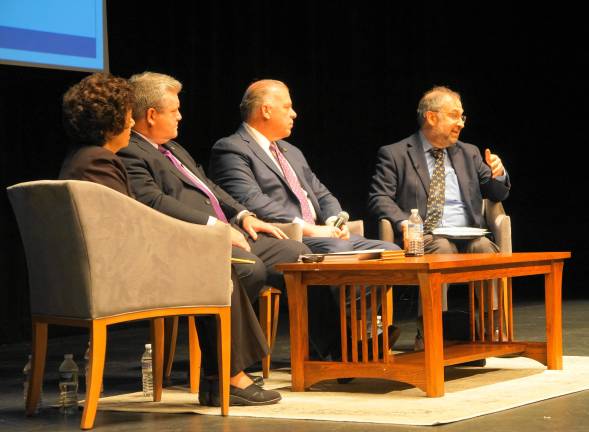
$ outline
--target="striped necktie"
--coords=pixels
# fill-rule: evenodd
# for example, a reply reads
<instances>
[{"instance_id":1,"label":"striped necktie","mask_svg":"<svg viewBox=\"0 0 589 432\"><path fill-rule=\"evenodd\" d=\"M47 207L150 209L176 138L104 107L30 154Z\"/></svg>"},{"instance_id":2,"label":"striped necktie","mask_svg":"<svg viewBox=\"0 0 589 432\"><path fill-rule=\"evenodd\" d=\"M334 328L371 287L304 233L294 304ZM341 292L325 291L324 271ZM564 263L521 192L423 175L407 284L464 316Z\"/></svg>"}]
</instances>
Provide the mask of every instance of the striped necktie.
<instances>
[{"instance_id":1,"label":"striped necktie","mask_svg":"<svg viewBox=\"0 0 589 432\"><path fill-rule=\"evenodd\" d=\"M302 217L304 221L310 224L315 224L314 220L307 197L301 186L299 181L283 154L278 149L276 143L272 142L270 144L270 150L277 161L282 171L289 186L299 201Z\"/></svg>"},{"instance_id":2,"label":"striped necktie","mask_svg":"<svg viewBox=\"0 0 589 432\"><path fill-rule=\"evenodd\" d=\"M162 146L158 146L158 150L168 159L169 159L178 170L187 180L208 197L217 218L222 221L227 223L228 221L222 209L218 200L208 188L189 170L183 165L181 161L176 158L169 150Z\"/></svg>"},{"instance_id":3,"label":"striped necktie","mask_svg":"<svg viewBox=\"0 0 589 432\"><path fill-rule=\"evenodd\" d=\"M430 184L427 205L426 219L424 225L424 233L431 233L439 224L442 218L445 200L445 180L444 153L443 149L430 149L435 159L435 164Z\"/></svg>"}]
</instances>

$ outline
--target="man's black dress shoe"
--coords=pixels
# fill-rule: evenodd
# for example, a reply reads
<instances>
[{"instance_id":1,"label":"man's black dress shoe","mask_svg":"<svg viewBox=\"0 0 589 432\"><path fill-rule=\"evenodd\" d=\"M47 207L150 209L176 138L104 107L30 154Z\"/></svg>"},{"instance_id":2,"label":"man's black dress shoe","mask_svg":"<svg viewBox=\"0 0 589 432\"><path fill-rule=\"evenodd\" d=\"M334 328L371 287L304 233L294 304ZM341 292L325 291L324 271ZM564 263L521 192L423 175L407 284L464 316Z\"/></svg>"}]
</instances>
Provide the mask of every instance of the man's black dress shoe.
<instances>
[{"instance_id":1,"label":"man's black dress shoe","mask_svg":"<svg viewBox=\"0 0 589 432\"><path fill-rule=\"evenodd\" d=\"M229 402L230 406L249 406L274 404L281 400L281 396L279 392L271 390L266 390L255 384L252 384L243 390L230 384L230 398ZM219 384L218 380L203 379L199 389L199 402L201 406L220 406L220 399L218 386Z\"/></svg>"},{"instance_id":2,"label":"man's black dress shoe","mask_svg":"<svg viewBox=\"0 0 589 432\"><path fill-rule=\"evenodd\" d=\"M281 399L281 396L279 392L272 390L266 390L255 384L252 384L244 389L242 389L230 385L230 398L229 402L230 406L247 406L266 405L278 403ZM220 399L219 394L213 392L211 398L211 406L220 406Z\"/></svg>"}]
</instances>

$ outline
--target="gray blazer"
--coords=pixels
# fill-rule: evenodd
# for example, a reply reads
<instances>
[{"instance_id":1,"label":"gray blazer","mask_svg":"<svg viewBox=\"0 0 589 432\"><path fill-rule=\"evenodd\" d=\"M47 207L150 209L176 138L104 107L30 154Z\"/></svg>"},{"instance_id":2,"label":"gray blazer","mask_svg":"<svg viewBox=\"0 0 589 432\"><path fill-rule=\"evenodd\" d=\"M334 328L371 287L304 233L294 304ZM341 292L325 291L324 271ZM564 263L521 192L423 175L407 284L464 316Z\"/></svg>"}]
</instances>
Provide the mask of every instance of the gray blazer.
<instances>
[{"instance_id":1,"label":"gray blazer","mask_svg":"<svg viewBox=\"0 0 589 432\"><path fill-rule=\"evenodd\" d=\"M369 191L369 211L378 219L389 219L399 233L399 222L408 219L412 208L418 208L422 218L426 212L430 178L424 153L418 132L398 142L381 147L378 152L376 170ZM457 176L462 198L465 204L468 218L475 227L483 226L482 209L482 199L486 198L496 202L505 200L509 194L510 184L508 177L505 184L493 179L491 169L486 165L478 148L471 144L457 141L456 145L448 148L448 154Z\"/></svg>"},{"instance_id":2,"label":"gray blazer","mask_svg":"<svg viewBox=\"0 0 589 432\"><path fill-rule=\"evenodd\" d=\"M225 189L232 196L261 219L272 222L291 222L294 217L301 217L299 201L276 165L242 125L235 134L221 139L214 144L211 155L209 171L212 179ZM323 223L329 216L336 215L342 210L338 201L313 173L301 151L286 141L278 140L277 145L290 164L308 195L317 215L318 223Z\"/></svg>"},{"instance_id":3,"label":"gray blazer","mask_svg":"<svg viewBox=\"0 0 589 432\"><path fill-rule=\"evenodd\" d=\"M128 147L120 150L117 154L123 161L127 169L132 189L137 199L145 204L170 216L189 222L203 225L207 223L209 216L216 216L208 197L179 172L167 158L140 136L133 133ZM237 202L222 189L207 178L201 166L195 162L185 149L172 140L164 145L189 169L208 186L218 200L227 218L231 219L246 208Z\"/></svg>"}]
</instances>

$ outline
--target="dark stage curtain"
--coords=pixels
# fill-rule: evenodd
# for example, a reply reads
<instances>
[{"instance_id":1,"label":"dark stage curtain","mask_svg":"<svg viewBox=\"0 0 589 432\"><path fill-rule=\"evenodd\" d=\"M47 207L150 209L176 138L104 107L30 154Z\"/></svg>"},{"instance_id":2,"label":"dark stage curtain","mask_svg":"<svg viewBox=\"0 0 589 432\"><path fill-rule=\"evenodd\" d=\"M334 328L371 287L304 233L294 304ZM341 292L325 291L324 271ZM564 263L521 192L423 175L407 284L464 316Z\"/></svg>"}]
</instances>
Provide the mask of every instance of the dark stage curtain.
<instances>
[{"instance_id":1,"label":"dark stage curtain","mask_svg":"<svg viewBox=\"0 0 589 432\"><path fill-rule=\"evenodd\" d=\"M254 79L273 78L287 82L298 115L290 142L302 148L310 164L354 218L363 218L374 236L375 223L366 212L366 198L378 147L406 137L416 131L415 110L421 94L434 85L447 85L461 93L468 121L460 139L490 149L501 156L512 179L513 191L505 206L512 218L514 250L573 250L574 258L565 264L565 296L585 295L588 226L578 194L585 187L585 105L587 62L584 15L578 11L549 8L519 11L488 3L451 8L442 2L424 7L394 2L221 2L155 3L152 9L147 2L109 1L108 24L111 72L122 77L147 70L169 73L185 83L181 98L183 119L178 140L207 168L210 148L217 139L233 132L239 124L238 106L245 87ZM60 99L65 90L83 77L84 73L0 65L0 176L2 188L21 181L56 177L68 145L61 126ZM0 324L0 343L28 338L29 317L26 266L16 224L5 193L0 193L0 229L2 233ZM544 295L536 290L522 290L521 296Z\"/></svg>"}]
</instances>

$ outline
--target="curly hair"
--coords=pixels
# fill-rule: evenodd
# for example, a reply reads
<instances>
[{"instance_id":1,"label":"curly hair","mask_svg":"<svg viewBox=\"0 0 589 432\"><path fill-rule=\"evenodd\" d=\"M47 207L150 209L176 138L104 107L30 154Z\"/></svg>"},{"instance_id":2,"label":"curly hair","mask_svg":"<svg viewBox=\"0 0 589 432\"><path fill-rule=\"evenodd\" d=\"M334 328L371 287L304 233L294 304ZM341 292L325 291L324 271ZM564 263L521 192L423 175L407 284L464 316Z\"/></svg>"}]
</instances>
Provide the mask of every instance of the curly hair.
<instances>
[{"instance_id":1,"label":"curly hair","mask_svg":"<svg viewBox=\"0 0 589 432\"><path fill-rule=\"evenodd\" d=\"M122 132L126 125L126 116L134 101L133 91L127 80L104 73L94 73L68 89L63 98L62 112L64 128L74 145L81 146L103 146L109 138Z\"/></svg>"}]
</instances>

